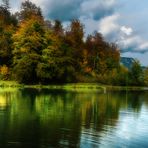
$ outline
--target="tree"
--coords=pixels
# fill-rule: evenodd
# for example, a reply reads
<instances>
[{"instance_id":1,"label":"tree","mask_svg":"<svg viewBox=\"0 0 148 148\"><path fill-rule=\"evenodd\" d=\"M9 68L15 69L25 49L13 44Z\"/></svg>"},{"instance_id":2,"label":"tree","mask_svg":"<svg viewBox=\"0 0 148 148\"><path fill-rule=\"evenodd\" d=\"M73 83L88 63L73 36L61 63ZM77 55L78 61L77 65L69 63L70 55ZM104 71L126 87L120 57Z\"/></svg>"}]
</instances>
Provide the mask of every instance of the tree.
<instances>
[{"instance_id":1,"label":"tree","mask_svg":"<svg viewBox=\"0 0 148 148\"><path fill-rule=\"evenodd\" d=\"M0 67L0 79L4 80L8 80L9 76L9 68L5 65L4 65Z\"/></svg>"},{"instance_id":2,"label":"tree","mask_svg":"<svg viewBox=\"0 0 148 148\"><path fill-rule=\"evenodd\" d=\"M26 2L22 2L21 7L21 11L18 13L19 21L21 21L32 18L32 17L37 16L43 19L42 13L40 7L37 7L35 4L28 0L24 1Z\"/></svg>"},{"instance_id":3,"label":"tree","mask_svg":"<svg viewBox=\"0 0 148 148\"><path fill-rule=\"evenodd\" d=\"M37 63L38 59L39 60L38 56L36 55L25 55L20 59L18 60L17 61L14 66L13 69L13 75L14 79L18 81L19 83L32 84L38 81L37 80L37 79L35 71ZM34 57L36 56L37 56L38 57Z\"/></svg>"},{"instance_id":4,"label":"tree","mask_svg":"<svg viewBox=\"0 0 148 148\"><path fill-rule=\"evenodd\" d=\"M42 20L39 19L41 18L35 17L29 20L23 21L25 22L20 23L19 29L17 31L14 35L13 37L14 41L14 43L15 47L16 47L14 51L19 49L19 51L21 51L25 53L26 52L34 52L41 53L41 51L44 41L44 25L42 21Z\"/></svg>"},{"instance_id":5,"label":"tree","mask_svg":"<svg viewBox=\"0 0 148 148\"><path fill-rule=\"evenodd\" d=\"M12 53L12 41L11 36L12 38L12 31L13 33L12 29L14 29L9 26L10 27L9 30L4 28L0 32L1 39L0 40L0 65L6 64L7 65L11 65Z\"/></svg>"},{"instance_id":6,"label":"tree","mask_svg":"<svg viewBox=\"0 0 148 148\"><path fill-rule=\"evenodd\" d=\"M144 83L147 87L148 85L148 69L147 67L144 71L144 75L143 73L144 77Z\"/></svg>"},{"instance_id":7,"label":"tree","mask_svg":"<svg viewBox=\"0 0 148 148\"><path fill-rule=\"evenodd\" d=\"M131 82L130 81L131 85L142 85L143 83L143 73L142 68L139 61L137 60L135 60L130 70L129 74L129 78Z\"/></svg>"},{"instance_id":8,"label":"tree","mask_svg":"<svg viewBox=\"0 0 148 148\"><path fill-rule=\"evenodd\" d=\"M72 81L70 77L73 76L74 72L74 68L72 66L72 60L71 58L66 55L68 54L64 51L63 44L61 38L60 39L58 35L54 35L56 34L50 30L47 31L45 36L46 38L47 47L42 51L42 60L38 63L37 70L37 75L39 78L43 83L52 82L63 82Z\"/></svg>"},{"instance_id":9,"label":"tree","mask_svg":"<svg viewBox=\"0 0 148 148\"><path fill-rule=\"evenodd\" d=\"M129 84L129 70L125 67L122 65L120 65L117 70L117 74L116 75L113 79L113 84L123 86L128 86Z\"/></svg>"},{"instance_id":10,"label":"tree","mask_svg":"<svg viewBox=\"0 0 148 148\"><path fill-rule=\"evenodd\" d=\"M96 32L92 35L89 35L86 40L85 46L87 53L87 64L92 70L94 72L97 74L99 74L104 75L109 69L109 71L113 69L118 67L119 63L120 55L117 46L114 44L110 44L104 41L104 40L101 33Z\"/></svg>"},{"instance_id":11,"label":"tree","mask_svg":"<svg viewBox=\"0 0 148 148\"><path fill-rule=\"evenodd\" d=\"M111 69L117 68L118 69L120 61L120 55L119 50L116 44L114 43L110 43L108 46L107 54L106 61L107 66L108 70L113 70Z\"/></svg>"},{"instance_id":12,"label":"tree","mask_svg":"<svg viewBox=\"0 0 148 148\"><path fill-rule=\"evenodd\" d=\"M62 24L59 20L55 20L53 28L55 34L61 36L61 38L64 34L64 32Z\"/></svg>"},{"instance_id":13,"label":"tree","mask_svg":"<svg viewBox=\"0 0 148 148\"><path fill-rule=\"evenodd\" d=\"M0 38L1 36L0 43L0 65L6 64L7 65L11 65L12 53L12 34L13 34L15 30L16 24L14 16L12 16L8 8L8 2L10 1L4 0L4 4L0 6Z\"/></svg>"},{"instance_id":14,"label":"tree","mask_svg":"<svg viewBox=\"0 0 148 148\"><path fill-rule=\"evenodd\" d=\"M73 50L72 51L72 56L74 57L72 57L75 63L74 66L75 64L75 69L79 72L80 72L81 66L83 62L83 57L84 41L83 43L84 33L83 26L80 22L79 20L72 20L70 26L69 30L66 31L65 39L64 41L66 45L70 47L69 49Z\"/></svg>"},{"instance_id":15,"label":"tree","mask_svg":"<svg viewBox=\"0 0 148 148\"><path fill-rule=\"evenodd\" d=\"M10 8L9 1L10 0L2 0L3 4L1 5L8 10Z\"/></svg>"},{"instance_id":16,"label":"tree","mask_svg":"<svg viewBox=\"0 0 148 148\"><path fill-rule=\"evenodd\" d=\"M20 82L33 83L37 81L36 70L37 64L40 59L42 51L42 48L43 50L45 44L44 41L44 24L40 18L41 17L34 16L32 19L21 22L19 28L15 34L13 36L13 44L14 48L13 53L13 73L15 78ZM27 79L23 78L26 77L27 75Z\"/></svg>"}]
</instances>

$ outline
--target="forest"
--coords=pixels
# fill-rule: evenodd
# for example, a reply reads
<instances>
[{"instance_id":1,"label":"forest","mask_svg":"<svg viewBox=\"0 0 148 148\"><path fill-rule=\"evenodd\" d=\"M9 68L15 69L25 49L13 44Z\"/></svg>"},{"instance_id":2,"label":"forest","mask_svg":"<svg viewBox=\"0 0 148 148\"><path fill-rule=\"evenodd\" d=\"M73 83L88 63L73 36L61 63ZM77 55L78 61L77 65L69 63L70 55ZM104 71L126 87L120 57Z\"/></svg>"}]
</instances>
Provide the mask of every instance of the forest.
<instances>
[{"instance_id":1,"label":"forest","mask_svg":"<svg viewBox=\"0 0 148 148\"><path fill-rule=\"evenodd\" d=\"M86 36L85 32L85 28L83 24L77 19L72 19L70 23L65 27L60 20L48 20L43 16L41 8L37 6L29 0L22 2L21 6L20 11L13 14L10 10L9 0L3 0L0 6L0 80L14 80L22 84L48 84L71 83L75 83L79 82L84 83L98 83L102 84L126 86L128 85L133 86L144 86L148 85L148 68L142 69L142 68L138 60L135 61L130 69L127 68L120 64L120 50L118 46L114 43L110 43L105 40L101 33L97 32L97 31L91 34Z\"/></svg>"}]
</instances>

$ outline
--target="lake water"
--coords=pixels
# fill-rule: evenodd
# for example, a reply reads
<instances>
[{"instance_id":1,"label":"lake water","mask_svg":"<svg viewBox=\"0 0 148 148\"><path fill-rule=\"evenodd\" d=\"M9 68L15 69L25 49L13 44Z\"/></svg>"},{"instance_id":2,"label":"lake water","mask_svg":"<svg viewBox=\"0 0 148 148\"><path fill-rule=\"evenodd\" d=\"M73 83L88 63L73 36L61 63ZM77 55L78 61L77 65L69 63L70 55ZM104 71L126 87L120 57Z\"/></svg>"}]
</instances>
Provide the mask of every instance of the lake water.
<instances>
[{"instance_id":1,"label":"lake water","mask_svg":"<svg viewBox=\"0 0 148 148\"><path fill-rule=\"evenodd\" d=\"M132 148L148 147L148 92L109 92L105 93L89 92L76 92L57 90L53 91L49 90L25 89L19 90L1 90L0 91L0 148L55 148L53 147L62 148L70 147L93 148L101 147L114 148L124 148L128 147Z\"/></svg>"}]
</instances>

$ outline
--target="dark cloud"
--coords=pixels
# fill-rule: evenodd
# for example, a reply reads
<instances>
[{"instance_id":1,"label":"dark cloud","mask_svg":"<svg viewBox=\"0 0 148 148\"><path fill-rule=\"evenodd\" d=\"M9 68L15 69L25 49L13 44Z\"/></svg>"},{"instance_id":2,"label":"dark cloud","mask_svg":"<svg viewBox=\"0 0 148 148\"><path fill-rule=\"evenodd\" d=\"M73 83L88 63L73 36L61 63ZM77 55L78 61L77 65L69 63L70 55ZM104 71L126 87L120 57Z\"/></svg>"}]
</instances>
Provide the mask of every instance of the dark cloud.
<instances>
[{"instance_id":1,"label":"dark cloud","mask_svg":"<svg viewBox=\"0 0 148 148\"><path fill-rule=\"evenodd\" d=\"M81 0L62 0L64 1L58 0L50 0L49 4L48 1L44 0L46 4L45 9L46 10L43 10L45 15L46 15L47 18L56 19L58 19L62 21L68 21L75 18L79 18L79 15L81 15L80 12L79 5L81 4Z\"/></svg>"},{"instance_id":2,"label":"dark cloud","mask_svg":"<svg viewBox=\"0 0 148 148\"><path fill-rule=\"evenodd\" d=\"M74 18L79 18L83 17L90 18L94 20L98 20L103 17L110 15L114 12L114 9L116 5L117 0L30 0L34 3L41 7L46 18L53 19L58 19L62 21L68 21ZM12 11L16 11L20 5L21 2L25 0L11 0L10 2L12 7L13 7Z\"/></svg>"},{"instance_id":3,"label":"dark cloud","mask_svg":"<svg viewBox=\"0 0 148 148\"><path fill-rule=\"evenodd\" d=\"M50 18L53 19L59 19L63 21L68 21L74 18L86 17L91 18L95 20L98 20L103 17L113 13L114 11L114 7L116 3L116 0L61 0L42 0L42 3L41 8L43 5L43 10L45 15ZM36 3L38 3L37 1Z\"/></svg>"}]
</instances>

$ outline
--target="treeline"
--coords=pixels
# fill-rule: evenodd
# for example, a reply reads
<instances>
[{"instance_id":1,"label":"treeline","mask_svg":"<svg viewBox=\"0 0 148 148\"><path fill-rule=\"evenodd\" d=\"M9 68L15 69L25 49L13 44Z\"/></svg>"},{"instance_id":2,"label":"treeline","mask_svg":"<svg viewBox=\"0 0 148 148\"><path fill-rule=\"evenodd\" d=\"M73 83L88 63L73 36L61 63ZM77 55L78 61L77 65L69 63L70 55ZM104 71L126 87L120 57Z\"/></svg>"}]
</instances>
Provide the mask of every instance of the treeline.
<instances>
[{"instance_id":1,"label":"treeline","mask_svg":"<svg viewBox=\"0 0 148 148\"><path fill-rule=\"evenodd\" d=\"M137 61L133 64L133 67L129 70L120 64L120 53L118 48L116 44L106 42L101 34L95 31L92 35L85 37L84 32L84 27L82 23L78 20L72 20L69 26L64 28L62 24L59 20L51 21L47 20L43 17L41 9L33 3L28 0L22 3L20 11L14 14L10 12L9 0L4 0L0 8L0 80L15 80L20 83L29 84L42 84L61 83L84 82L97 82L105 84L120 85L144 85L148 84L148 79L146 75L148 72L148 70L143 71L140 65Z\"/></svg>"}]
</instances>

